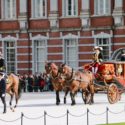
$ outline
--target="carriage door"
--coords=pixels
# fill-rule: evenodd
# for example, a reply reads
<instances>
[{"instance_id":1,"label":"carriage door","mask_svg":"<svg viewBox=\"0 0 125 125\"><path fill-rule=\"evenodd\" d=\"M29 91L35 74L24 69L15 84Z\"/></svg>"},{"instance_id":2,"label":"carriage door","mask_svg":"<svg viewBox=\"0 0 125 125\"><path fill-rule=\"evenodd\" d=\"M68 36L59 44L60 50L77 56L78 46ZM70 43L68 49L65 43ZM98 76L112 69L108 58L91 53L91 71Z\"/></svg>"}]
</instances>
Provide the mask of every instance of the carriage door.
<instances>
[{"instance_id":1,"label":"carriage door","mask_svg":"<svg viewBox=\"0 0 125 125\"><path fill-rule=\"evenodd\" d=\"M15 41L5 41L4 44L5 42L4 46L5 44L5 51L4 49L5 56L6 68L6 72L9 73L16 73L16 67L15 69L16 65L16 58L15 45Z\"/></svg>"},{"instance_id":2,"label":"carriage door","mask_svg":"<svg viewBox=\"0 0 125 125\"><path fill-rule=\"evenodd\" d=\"M77 39L65 39L64 42L64 62L73 68L75 68L75 70L78 66L78 50Z\"/></svg>"},{"instance_id":3,"label":"carriage door","mask_svg":"<svg viewBox=\"0 0 125 125\"><path fill-rule=\"evenodd\" d=\"M36 73L40 73L44 71L45 71L44 65L45 67L45 62L47 59L47 49L46 45L47 47L46 43L47 45L47 40L41 40L43 39L39 40L35 40L34 43L34 51L33 49L34 53L34 58L33 56L34 60L34 71L32 72Z\"/></svg>"}]
</instances>

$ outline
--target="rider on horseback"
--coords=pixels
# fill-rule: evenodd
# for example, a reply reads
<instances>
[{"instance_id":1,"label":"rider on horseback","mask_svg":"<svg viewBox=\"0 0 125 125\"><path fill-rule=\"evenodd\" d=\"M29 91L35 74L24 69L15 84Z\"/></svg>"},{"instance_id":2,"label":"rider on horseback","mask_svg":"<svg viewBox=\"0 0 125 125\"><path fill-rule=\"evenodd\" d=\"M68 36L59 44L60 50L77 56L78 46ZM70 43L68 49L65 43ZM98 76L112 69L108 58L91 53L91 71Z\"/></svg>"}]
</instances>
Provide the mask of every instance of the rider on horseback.
<instances>
[{"instance_id":1,"label":"rider on horseback","mask_svg":"<svg viewBox=\"0 0 125 125\"><path fill-rule=\"evenodd\" d=\"M2 102L4 105L4 109L3 113L6 113L6 106L5 97L6 89L6 85L5 76L4 78L5 74L4 71L5 73L5 65L4 60L2 56L2 54L0 51L0 95Z\"/></svg>"},{"instance_id":2,"label":"rider on horseback","mask_svg":"<svg viewBox=\"0 0 125 125\"><path fill-rule=\"evenodd\" d=\"M0 72L5 72L5 61L3 57L2 52L0 52Z\"/></svg>"},{"instance_id":3,"label":"rider on horseback","mask_svg":"<svg viewBox=\"0 0 125 125\"><path fill-rule=\"evenodd\" d=\"M93 59L94 61L92 69L92 71L95 75L97 73L99 65L100 65L103 60L103 56L101 52L103 50L102 47L100 47L96 46L95 48L94 46L94 54Z\"/></svg>"},{"instance_id":4,"label":"rider on horseback","mask_svg":"<svg viewBox=\"0 0 125 125\"><path fill-rule=\"evenodd\" d=\"M4 105L4 109L3 113L6 113L6 103L5 98L6 88L6 84L3 73L0 72L0 95L2 102Z\"/></svg>"}]
</instances>

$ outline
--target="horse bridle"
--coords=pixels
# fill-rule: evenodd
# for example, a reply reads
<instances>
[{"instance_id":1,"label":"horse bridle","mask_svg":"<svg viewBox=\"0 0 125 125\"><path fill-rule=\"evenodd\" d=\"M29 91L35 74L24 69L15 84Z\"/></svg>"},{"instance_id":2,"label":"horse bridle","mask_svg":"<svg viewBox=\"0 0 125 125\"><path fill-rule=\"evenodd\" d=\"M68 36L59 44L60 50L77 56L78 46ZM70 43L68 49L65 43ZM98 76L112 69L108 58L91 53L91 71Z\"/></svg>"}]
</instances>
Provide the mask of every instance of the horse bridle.
<instances>
[{"instance_id":1,"label":"horse bridle","mask_svg":"<svg viewBox=\"0 0 125 125\"><path fill-rule=\"evenodd\" d=\"M60 73L58 69L58 72L56 76L54 76L52 75L53 69L52 71L51 63L48 63L48 67L50 71L49 73L52 79L54 79L54 80L58 78L59 73Z\"/></svg>"}]
</instances>

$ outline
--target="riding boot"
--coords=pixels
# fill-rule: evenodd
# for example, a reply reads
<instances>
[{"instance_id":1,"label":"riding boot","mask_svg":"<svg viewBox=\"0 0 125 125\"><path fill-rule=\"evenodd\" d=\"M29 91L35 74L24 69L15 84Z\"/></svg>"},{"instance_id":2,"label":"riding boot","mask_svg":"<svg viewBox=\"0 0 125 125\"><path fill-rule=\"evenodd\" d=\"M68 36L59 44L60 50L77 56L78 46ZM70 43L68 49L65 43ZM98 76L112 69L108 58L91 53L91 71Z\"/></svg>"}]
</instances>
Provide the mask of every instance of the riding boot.
<instances>
[{"instance_id":1,"label":"riding boot","mask_svg":"<svg viewBox=\"0 0 125 125\"><path fill-rule=\"evenodd\" d=\"M4 106L4 108L3 113L6 113L6 106L5 97L1 97L2 102Z\"/></svg>"}]
</instances>

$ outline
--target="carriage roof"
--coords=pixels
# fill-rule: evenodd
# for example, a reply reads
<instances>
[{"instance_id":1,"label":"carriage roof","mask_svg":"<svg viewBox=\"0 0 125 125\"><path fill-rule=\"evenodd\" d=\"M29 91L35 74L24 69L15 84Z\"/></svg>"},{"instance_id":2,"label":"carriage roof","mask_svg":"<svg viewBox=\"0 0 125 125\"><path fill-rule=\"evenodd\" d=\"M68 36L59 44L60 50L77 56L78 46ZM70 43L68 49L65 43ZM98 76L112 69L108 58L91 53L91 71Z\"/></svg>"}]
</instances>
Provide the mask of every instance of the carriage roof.
<instances>
[{"instance_id":1,"label":"carriage roof","mask_svg":"<svg viewBox=\"0 0 125 125\"><path fill-rule=\"evenodd\" d=\"M110 61L105 61L101 63L103 64L125 64L125 61L120 61L112 60Z\"/></svg>"}]
</instances>

